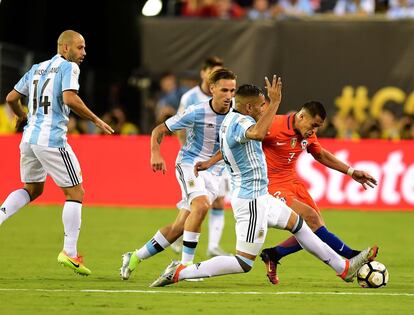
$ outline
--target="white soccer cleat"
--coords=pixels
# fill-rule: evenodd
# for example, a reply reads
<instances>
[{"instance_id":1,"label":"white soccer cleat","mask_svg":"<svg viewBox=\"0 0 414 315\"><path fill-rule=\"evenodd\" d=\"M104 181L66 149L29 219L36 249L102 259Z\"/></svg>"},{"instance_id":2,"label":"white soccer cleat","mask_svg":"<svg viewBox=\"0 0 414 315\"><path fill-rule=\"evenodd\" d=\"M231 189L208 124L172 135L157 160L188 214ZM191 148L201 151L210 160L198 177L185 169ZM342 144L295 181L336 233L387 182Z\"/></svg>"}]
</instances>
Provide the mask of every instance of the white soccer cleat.
<instances>
[{"instance_id":1,"label":"white soccer cleat","mask_svg":"<svg viewBox=\"0 0 414 315\"><path fill-rule=\"evenodd\" d=\"M178 282L178 280L179 272L187 266L182 265L179 261L172 261L158 279L157 279L149 286L152 287L164 287L164 286Z\"/></svg>"},{"instance_id":2,"label":"white soccer cleat","mask_svg":"<svg viewBox=\"0 0 414 315\"><path fill-rule=\"evenodd\" d=\"M347 267L346 269L340 276L344 281L348 282L352 282L357 273L358 270L366 263L370 261L373 261L377 255L378 251L378 247L376 246L372 246L374 247L369 247L362 251L356 256L350 259L347 263Z\"/></svg>"},{"instance_id":3,"label":"white soccer cleat","mask_svg":"<svg viewBox=\"0 0 414 315\"><path fill-rule=\"evenodd\" d=\"M139 261L138 257L135 254L135 252L128 252L122 255L122 265L120 269L120 275L123 280L128 280L131 274L135 269Z\"/></svg>"}]
</instances>

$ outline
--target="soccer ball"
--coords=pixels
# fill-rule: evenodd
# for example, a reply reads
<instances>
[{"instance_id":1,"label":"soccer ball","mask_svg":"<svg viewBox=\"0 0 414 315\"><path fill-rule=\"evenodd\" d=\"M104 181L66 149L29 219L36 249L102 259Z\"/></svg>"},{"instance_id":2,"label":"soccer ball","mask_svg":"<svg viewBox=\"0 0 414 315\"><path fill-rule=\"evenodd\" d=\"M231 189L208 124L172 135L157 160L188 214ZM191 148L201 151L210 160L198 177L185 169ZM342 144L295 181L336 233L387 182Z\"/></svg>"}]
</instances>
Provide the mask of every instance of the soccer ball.
<instances>
[{"instance_id":1,"label":"soccer ball","mask_svg":"<svg viewBox=\"0 0 414 315\"><path fill-rule=\"evenodd\" d=\"M358 284L364 288L378 288L386 285L389 279L389 274L387 268L381 263L377 261L373 261L365 264L358 270L357 275Z\"/></svg>"}]
</instances>

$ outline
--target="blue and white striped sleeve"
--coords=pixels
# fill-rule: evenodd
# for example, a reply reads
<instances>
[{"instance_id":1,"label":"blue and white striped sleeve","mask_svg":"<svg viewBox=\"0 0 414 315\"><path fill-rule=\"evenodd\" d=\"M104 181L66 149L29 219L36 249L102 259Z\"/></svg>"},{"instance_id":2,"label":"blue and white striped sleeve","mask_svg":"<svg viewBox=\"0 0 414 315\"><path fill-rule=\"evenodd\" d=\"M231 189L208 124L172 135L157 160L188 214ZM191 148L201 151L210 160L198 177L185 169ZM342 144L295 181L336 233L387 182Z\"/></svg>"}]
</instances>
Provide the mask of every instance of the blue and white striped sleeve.
<instances>
[{"instance_id":1,"label":"blue and white striped sleeve","mask_svg":"<svg viewBox=\"0 0 414 315\"><path fill-rule=\"evenodd\" d=\"M80 71L79 67L76 63L72 62L65 62L62 66L62 92L66 90L74 90L78 91L79 89L79 79Z\"/></svg>"},{"instance_id":2,"label":"blue and white striped sleeve","mask_svg":"<svg viewBox=\"0 0 414 315\"><path fill-rule=\"evenodd\" d=\"M29 95L30 87L29 87L32 70L36 67L35 66L31 66L33 67L27 72L26 72L23 76L14 87L15 90L19 93L25 96L27 96Z\"/></svg>"},{"instance_id":3,"label":"blue and white striped sleeve","mask_svg":"<svg viewBox=\"0 0 414 315\"><path fill-rule=\"evenodd\" d=\"M251 140L246 137L246 133L249 128L256 123L253 118L252 118L248 116L243 116L239 118L238 118L234 127L234 138L236 142L241 143L245 143L249 141L249 140Z\"/></svg>"},{"instance_id":4,"label":"blue and white striped sleeve","mask_svg":"<svg viewBox=\"0 0 414 315\"><path fill-rule=\"evenodd\" d=\"M189 106L184 112L180 113L178 113L165 121L166 126L171 132L179 130L186 129L193 127L194 125L196 113L195 109L193 106Z\"/></svg>"}]
</instances>

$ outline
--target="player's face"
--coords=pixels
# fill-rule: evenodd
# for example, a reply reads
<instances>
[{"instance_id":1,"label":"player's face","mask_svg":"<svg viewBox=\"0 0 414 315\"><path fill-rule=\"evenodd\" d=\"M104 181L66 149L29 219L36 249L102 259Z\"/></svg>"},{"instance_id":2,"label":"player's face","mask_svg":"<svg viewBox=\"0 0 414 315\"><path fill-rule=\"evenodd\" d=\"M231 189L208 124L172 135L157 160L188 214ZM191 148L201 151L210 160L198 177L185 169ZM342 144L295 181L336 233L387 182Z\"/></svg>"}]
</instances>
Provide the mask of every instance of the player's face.
<instances>
[{"instance_id":1,"label":"player's face","mask_svg":"<svg viewBox=\"0 0 414 315\"><path fill-rule=\"evenodd\" d=\"M315 133L317 132L318 128L322 126L324 122L324 121L318 114L314 117L305 112L299 115L297 123L296 128L299 131L303 138L307 138L311 136Z\"/></svg>"},{"instance_id":2,"label":"player's face","mask_svg":"<svg viewBox=\"0 0 414 315\"><path fill-rule=\"evenodd\" d=\"M71 44L68 45L68 49L67 58L69 61L77 63L79 65L83 60L86 54L85 47L85 41L83 37L81 36L75 36L72 41Z\"/></svg>"},{"instance_id":3,"label":"player's face","mask_svg":"<svg viewBox=\"0 0 414 315\"><path fill-rule=\"evenodd\" d=\"M229 79L222 79L211 85L210 88L213 98L212 104L214 110L220 113L227 113L231 106L231 101L234 96L236 88L236 81Z\"/></svg>"},{"instance_id":4,"label":"player's face","mask_svg":"<svg viewBox=\"0 0 414 315\"><path fill-rule=\"evenodd\" d=\"M250 116L254 118L256 122L258 121L263 114L266 104L264 95L259 95L255 100L255 101L250 104L251 106L251 112Z\"/></svg>"}]
</instances>

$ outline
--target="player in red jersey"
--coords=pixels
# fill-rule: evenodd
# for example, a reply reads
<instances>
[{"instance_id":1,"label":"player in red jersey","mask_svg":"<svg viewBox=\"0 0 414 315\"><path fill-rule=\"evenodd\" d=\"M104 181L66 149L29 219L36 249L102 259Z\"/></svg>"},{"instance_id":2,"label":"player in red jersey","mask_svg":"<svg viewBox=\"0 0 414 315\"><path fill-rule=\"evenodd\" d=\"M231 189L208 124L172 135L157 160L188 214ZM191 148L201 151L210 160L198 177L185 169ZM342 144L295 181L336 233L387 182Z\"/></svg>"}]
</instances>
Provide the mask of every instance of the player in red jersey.
<instances>
[{"instance_id":1,"label":"player in red jersey","mask_svg":"<svg viewBox=\"0 0 414 315\"><path fill-rule=\"evenodd\" d=\"M316 135L317 129L322 126L326 117L326 112L322 104L316 101L312 101L304 104L298 112L288 115L275 115L271 126L263 142L263 148L266 158L269 182L269 193L281 199L305 220L315 234L340 255L348 259L357 255L359 251L352 249L326 228L321 214L316 204L308 192L303 181L296 173L296 164L298 157L303 151L307 151L320 163L330 168L348 175L358 182L366 189L377 184L376 180L369 174L363 171L354 169L336 158L332 153L321 147ZM276 285L279 281L276 271L279 260L283 257L303 249L293 236L274 247L264 249L260 255L266 266L267 274L269 281Z\"/></svg>"}]
</instances>

